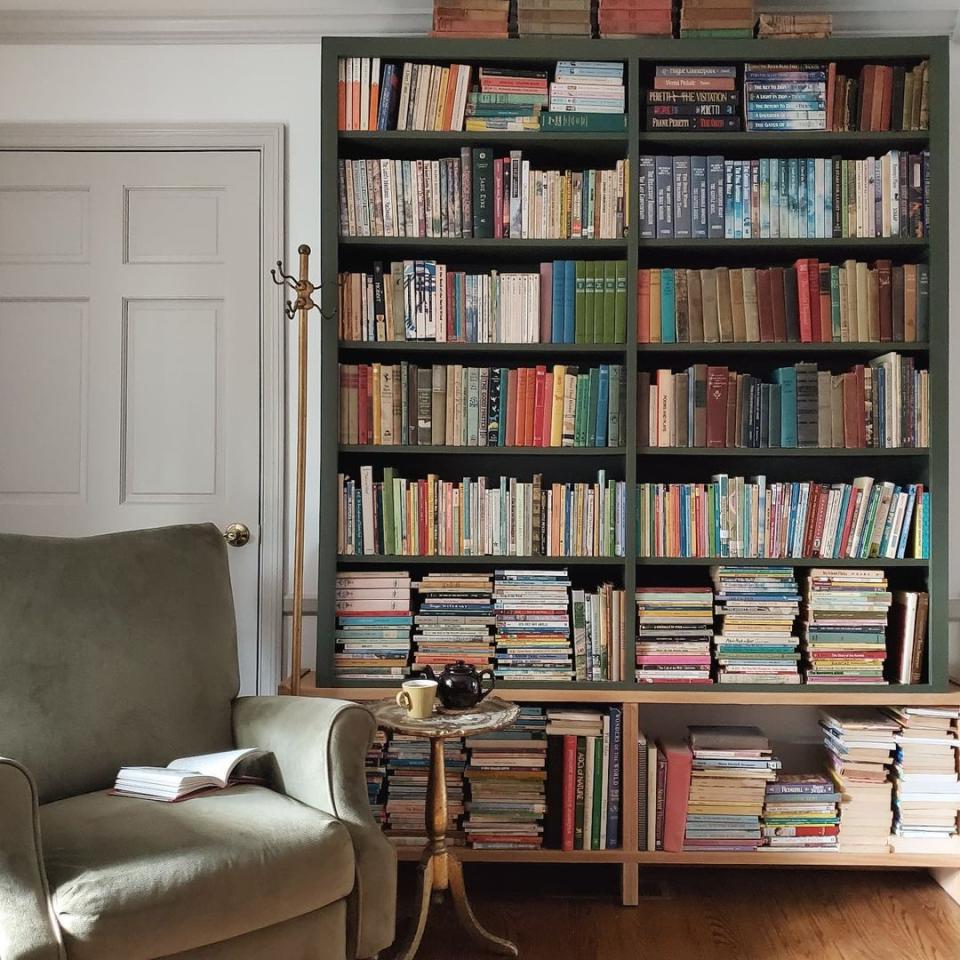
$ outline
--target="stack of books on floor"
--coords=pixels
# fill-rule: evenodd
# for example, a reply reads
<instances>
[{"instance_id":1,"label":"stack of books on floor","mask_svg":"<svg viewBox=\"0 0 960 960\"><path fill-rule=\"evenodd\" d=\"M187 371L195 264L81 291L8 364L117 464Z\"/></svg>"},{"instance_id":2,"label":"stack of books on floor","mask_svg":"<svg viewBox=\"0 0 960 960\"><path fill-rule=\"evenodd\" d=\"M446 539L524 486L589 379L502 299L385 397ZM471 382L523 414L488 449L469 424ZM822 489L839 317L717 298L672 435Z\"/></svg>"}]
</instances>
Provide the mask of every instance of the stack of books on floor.
<instances>
[{"instance_id":1,"label":"stack of books on floor","mask_svg":"<svg viewBox=\"0 0 960 960\"><path fill-rule=\"evenodd\" d=\"M544 116L551 118L541 123L542 129L580 129L593 132L625 130L625 89L623 83L623 64L618 62L560 61L557 65L554 79L549 88L549 112ZM552 118L564 115L584 118L575 122ZM610 116L609 122L594 119L599 115Z\"/></svg>"},{"instance_id":2,"label":"stack of books on floor","mask_svg":"<svg viewBox=\"0 0 960 960\"><path fill-rule=\"evenodd\" d=\"M828 104L830 129L841 131L912 131L928 129L928 61L924 61L912 68L877 64L864 64L856 77L836 73L832 101Z\"/></svg>"},{"instance_id":3,"label":"stack of books on floor","mask_svg":"<svg viewBox=\"0 0 960 960\"><path fill-rule=\"evenodd\" d=\"M710 588L661 586L657 587L637 587L636 592L637 621L636 662L635 679L641 683L711 683L711 641L714 633L713 592Z\"/></svg>"},{"instance_id":4,"label":"stack of books on floor","mask_svg":"<svg viewBox=\"0 0 960 960\"><path fill-rule=\"evenodd\" d=\"M367 751L365 761L365 770L369 802L372 815L381 829L386 825L387 820L385 800L386 788L386 776L385 755L387 747L387 734L382 729L378 729Z\"/></svg>"},{"instance_id":5,"label":"stack of books on floor","mask_svg":"<svg viewBox=\"0 0 960 960\"><path fill-rule=\"evenodd\" d=\"M741 0L682 0L680 22L680 38L698 37L714 39L733 38L752 38L756 19L752 3Z\"/></svg>"},{"instance_id":6,"label":"stack of books on floor","mask_svg":"<svg viewBox=\"0 0 960 960\"><path fill-rule=\"evenodd\" d=\"M767 783L762 830L766 848L785 850L836 849L839 830L838 804L840 796L832 779L821 774L780 774L775 781Z\"/></svg>"},{"instance_id":7,"label":"stack of books on floor","mask_svg":"<svg viewBox=\"0 0 960 960\"><path fill-rule=\"evenodd\" d=\"M430 740L394 732L389 741L386 753L387 785L386 815L388 820L385 834L396 846L422 846L426 841L425 810L430 762ZM445 778L447 795L447 843L462 846L465 838L460 823L464 812L464 796L463 781L466 762L466 752L461 739L445 739L444 744Z\"/></svg>"},{"instance_id":8,"label":"stack of books on floor","mask_svg":"<svg viewBox=\"0 0 960 960\"><path fill-rule=\"evenodd\" d=\"M898 725L894 771L894 821L891 845L894 852L957 852L960 848L958 821L960 814L960 779L958 769L960 709L954 707L892 707L885 710Z\"/></svg>"},{"instance_id":9,"label":"stack of books on floor","mask_svg":"<svg viewBox=\"0 0 960 960\"><path fill-rule=\"evenodd\" d=\"M892 598L883 569L813 568L803 583L803 614L801 638L806 684L885 684L884 665L887 658L886 640L888 616Z\"/></svg>"},{"instance_id":10,"label":"stack of books on floor","mask_svg":"<svg viewBox=\"0 0 960 960\"><path fill-rule=\"evenodd\" d=\"M429 573L413 586L420 600L414 618L413 665L417 669L428 665L438 673L449 663L460 660L472 665L478 670L489 669L493 663L494 640L492 633L494 622L492 594L492 578L488 573Z\"/></svg>"},{"instance_id":11,"label":"stack of books on floor","mask_svg":"<svg viewBox=\"0 0 960 960\"><path fill-rule=\"evenodd\" d=\"M622 680L622 663L624 608L624 591L615 589L611 583L603 583L596 592L573 590L571 600L575 658L575 676L576 680L618 682Z\"/></svg>"},{"instance_id":12,"label":"stack of books on floor","mask_svg":"<svg viewBox=\"0 0 960 960\"><path fill-rule=\"evenodd\" d=\"M893 602L889 617L890 628L888 636L890 655L887 663L889 680L903 684L918 684L922 682L925 670L929 606L929 594L924 591L895 590L892 595Z\"/></svg>"},{"instance_id":13,"label":"stack of books on floor","mask_svg":"<svg viewBox=\"0 0 960 960\"><path fill-rule=\"evenodd\" d=\"M802 681L798 671L798 639L794 626L799 610L800 598L792 567L718 566L711 568L719 627L713 641L718 683L759 683L798 684Z\"/></svg>"},{"instance_id":14,"label":"stack of books on floor","mask_svg":"<svg viewBox=\"0 0 960 960\"><path fill-rule=\"evenodd\" d=\"M546 719L542 707L522 707L517 721L511 728L468 739L469 761L465 774L469 795L465 804L464 831L468 845L477 849L539 849L543 844L544 819L546 815L547 739L545 735Z\"/></svg>"},{"instance_id":15,"label":"stack of books on floor","mask_svg":"<svg viewBox=\"0 0 960 960\"><path fill-rule=\"evenodd\" d=\"M432 37L455 37L471 39L486 38L508 38L510 34L510 0L434 0Z\"/></svg>"},{"instance_id":16,"label":"stack of books on floor","mask_svg":"<svg viewBox=\"0 0 960 960\"><path fill-rule=\"evenodd\" d=\"M546 680L568 681L574 678L574 661L569 608L570 579L567 570L499 569L495 573L494 598L496 629L495 676L503 680L532 681Z\"/></svg>"},{"instance_id":17,"label":"stack of books on floor","mask_svg":"<svg viewBox=\"0 0 960 960\"><path fill-rule=\"evenodd\" d=\"M891 808L893 787L890 776L899 724L878 708L832 708L820 711L820 723L828 756L830 774L842 796L841 802L838 847L842 852L886 852L889 846L892 818Z\"/></svg>"},{"instance_id":18,"label":"stack of books on floor","mask_svg":"<svg viewBox=\"0 0 960 960\"><path fill-rule=\"evenodd\" d=\"M546 732L551 743L548 749L547 816L546 836L549 846L567 850L589 850L616 849L620 844L622 709L615 705L604 711L547 707Z\"/></svg>"},{"instance_id":19,"label":"stack of books on floor","mask_svg":"<svg viewBox=\"0 0 960 960\"><path fill-rule=\"evenodd\" d=\"M759 38L802 39L822 39L832 36L832 15L827 13L790 14L770 13L760 13L757 34Z\"/></svg>"},{"instance_id":20,"label":"stack of books on floor","mask_svg":"<svg viewBox=\"0 0 960 960\"><path fill-rule=\"evenodd\" d=\"M495 130L535 130L539 128L540 114L548 102L547 73L542 71L506 68L481 67L479 71L480 89L469 94L466 103L466 131Z\"/></svg>"},{"instance_id":21,"label":"stack of books on floor","mask_svg":"<svg viewBox=\"0 0 960 960\"><path fill-rule=\"evenodd\" d=\"M775 779L781 763L773 756L768 739L758 727L713 725L689 727L689 742L692 755L689 795L686 812L683 851L755 852L763 843L761 828L766 785Z\"/></svg>"},{"instance_id":22,"label":"stack of books on floor","mask_svg":"<svg viewBox=\"0 0 960 960\"><path fill-rule=\"evenodd\" d=\"M549 36L576 36L590 38L593 32L591 0L520 0L516 0L516 28L518 37Z\"/></svg>"},{"instance_id":23,"label":"stack of books on floor","mask_svg":"<svg viewBox=\"0 0 960 960\"><path fill-rule=\"evenodd\" d=\"M647 36L672 37L673 33L674 10L678 5L672 0L598 0L598 29L600 38Z\"/></svg>"},{"instance_id":24,"label":"stack of books on floor","mask_svg":"<svg viewBox=\"0 0 960 960\"><path fill-rule=\"evenodd\" d=\"M744 68L744 94L746 129L750 131L798 131L827 129L827 65L814 63L789 63L785 64L745 63Z\"/></svg>"},{"instance_id":25,"label":"stack of books on floor","mask_svg":"<svg viewBox=\"0 0 960 960\"><path fill-rule=\"evenodd\" d=\"M741 126L736 87L736 66L712 65L656 65L653 88L646 92L647 130L730 131L739 131ZM673 187L681 194L690 187L691 170L688 166L682 175L683 179Z\"/></svg>"},{"instance_id":26,"label":"stack of books on floor","mask_svg":"<svg viewBox=\"0 0 960 960\"><path fill-rule=\"evenodd\" d=\"M411 581L408 571L365 571L363 572L337 572L335 593L336 611L334 669L337 679L372 680L403 677L406 673L410 650L411 615Z\"/></svg>"}]
</instances>

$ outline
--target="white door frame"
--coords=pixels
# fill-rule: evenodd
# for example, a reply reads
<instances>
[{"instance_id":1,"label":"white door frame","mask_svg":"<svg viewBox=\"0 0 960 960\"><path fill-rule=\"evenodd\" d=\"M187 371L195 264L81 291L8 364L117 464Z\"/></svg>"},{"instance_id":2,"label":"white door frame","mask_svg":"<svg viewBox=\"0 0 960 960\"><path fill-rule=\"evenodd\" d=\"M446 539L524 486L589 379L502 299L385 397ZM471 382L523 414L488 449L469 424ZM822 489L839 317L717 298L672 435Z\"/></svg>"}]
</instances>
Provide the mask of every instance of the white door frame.
<instances>
[{"instance_id":1,"label":"white door frame","mask_svg":"<svg viewBox=\"0 0 960 960\"><path fill-rule=\"evenodd\" d=\"M270 282L269 269L285 250L285 129L283 124L0 124L0 151L172 151L245 150L259 153L261 177L260 225L260 341L261 365L260 416L261 437L260 460L259 573L257 691L274 694L281 680L283 574L284 562L285 444L285 343L283 289Z\"/></svg>"}]
</instances>

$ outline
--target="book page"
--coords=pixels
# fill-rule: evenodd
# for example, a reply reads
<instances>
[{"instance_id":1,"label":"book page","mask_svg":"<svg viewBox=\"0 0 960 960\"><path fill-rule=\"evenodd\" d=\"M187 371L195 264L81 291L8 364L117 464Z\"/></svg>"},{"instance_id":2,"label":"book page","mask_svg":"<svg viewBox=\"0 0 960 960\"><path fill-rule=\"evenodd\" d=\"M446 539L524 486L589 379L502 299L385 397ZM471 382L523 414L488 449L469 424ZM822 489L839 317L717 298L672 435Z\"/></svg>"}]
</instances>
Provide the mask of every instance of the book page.
<instances>
[{"instance_id":1,"label":"book page","mask_svg":"<svg viewBox=\"0 0 960 960\"><path fill-rule=\"evenodd\" d=\"M247 748L217 753L177 759L168 764L168 769L176 770L204 775L216 780L221 786L226 786L231 774L238 763L245 758L264 752L256 748Z\"/></svg>"}]
</instances>

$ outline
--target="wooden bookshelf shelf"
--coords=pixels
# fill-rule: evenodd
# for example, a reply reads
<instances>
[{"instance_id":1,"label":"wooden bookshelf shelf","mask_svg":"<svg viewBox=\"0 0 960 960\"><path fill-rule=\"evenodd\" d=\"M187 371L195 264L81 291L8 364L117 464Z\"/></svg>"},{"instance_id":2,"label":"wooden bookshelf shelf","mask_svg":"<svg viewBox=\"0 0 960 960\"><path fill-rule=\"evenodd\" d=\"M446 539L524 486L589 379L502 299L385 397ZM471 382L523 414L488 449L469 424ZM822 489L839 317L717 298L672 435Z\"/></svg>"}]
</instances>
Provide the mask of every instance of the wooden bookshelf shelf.
<instances>
[{"instance_id":1,"label":"wooden bookshelf shelf","mask_svg":"<svg viewBox=\"0 0 960 960\"><path fill-rule=\"evenodd\" d=\"M819 706L960 705L960 688L949 682L947 553L949 430L949 37L908 37L771 40L662 39L594 40L551 38L496 40L330 37L323 43L320 201L323 309L331 317L337 311L339 272L370 269L375 262L424 257L462 269L535 271L548 259L627 261L626 343L339 342L336 320L320 327L321 493L317 595L317 664L301 683L302 695L369 701L394 695L397 681L338 681L334 673L336 571L407 570L415 580L428 572L491 572L498 568L568 568L577 590L611 581L624 590L623 682L499 682L497 691L520 703L623 707L622 849L589 851L457 850L465 862L607 864L622 871L624 902L636 903L639 870L665 866L928 868L946 885L960 890L960 853L872 854L812 850L747 853L670 853L645 851L637 832L639 806L636 746L640 733L684 715L707 717L711 708L733 708L742 723L745 709L815 708ZM870 568L888 571L891 587L929 590L929 637L923 684L907 685L637 684L634 679L637 585L707 583L707 568L713 565ZM637 444L637 372L707 362L753 373L806 359L837 372L891 352L906 354L930 373L930 448L858 449L649 448ZM640 155L718 155L734 159L810 156L878 157L890 150L931 151L929 231L925 238L651 239L638 237ZM355 472L365 463L397 465L404 458L409 478L440 470L468 475L549 473L550 481L582 480L598 467L626 485L624 557L574 557L337 555L337 473ZM615 448L564 448L341 445L338 441L338 362L516 365L621 363L626 392L626 444ZM792 479L850 480L861 474L923 484L931 491L931 559L638 558L636 484L649 478L698 482L715 473L750 474L769 472ZM473 145L522 150L536 168L611 167L617 158L630 160L628 236L602 240L339 236L338 160L342 158L441 158ZM929 264L929 339L923 342L733 343L637 343L638 270L647 267L756 267L791 264L803 256L837 264L846 259ZM614 133L373 131L337 132L337 62L339 57L380 57L382 62L552 67L558 60L606 60L624 63L628 130ZM658 64L837 61L851 76L865 63L913 64L929 59L929 131L726 133L646 132L644 92ZM418 847L399 849L401 860L418 859Z\"/></svg>"}]
</instances>

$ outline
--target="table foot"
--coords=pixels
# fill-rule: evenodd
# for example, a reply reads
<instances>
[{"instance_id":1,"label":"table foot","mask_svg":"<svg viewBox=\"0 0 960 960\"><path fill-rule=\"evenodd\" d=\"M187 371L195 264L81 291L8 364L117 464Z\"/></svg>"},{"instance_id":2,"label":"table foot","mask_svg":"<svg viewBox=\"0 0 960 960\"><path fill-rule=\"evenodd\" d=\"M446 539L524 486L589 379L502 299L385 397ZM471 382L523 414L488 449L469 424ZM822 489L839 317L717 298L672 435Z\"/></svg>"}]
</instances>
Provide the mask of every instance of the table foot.
<instances>
[{"instance_id":1,"label":"table foot","mask_svg":"<svg viewBox=\"0 0 960 960\"><path fill-rule=\"evenodd\" d=\"M433 858L426 857L419 863L418 870L417 890L414 905L414 914L410 922L410 927L407 934L396 951L392 954L393 960L413 960L419 948L425 929L431 901L431 896L433 885Z\"/></svg>"},{"instance_id":2,"label":"table foot","mask_svg":"<svg viewBox=\"0 0 960 960\"><path fill-rule=\"evenodd\" d=\"M518 947L511 941L494 936L484 929L475 916L467 898L461 862L453 855L449 859L449 872L450 892L456 912L461 924L476 943L492 953L505 956L518 957Z\"/></svg>"}]
</instances>

